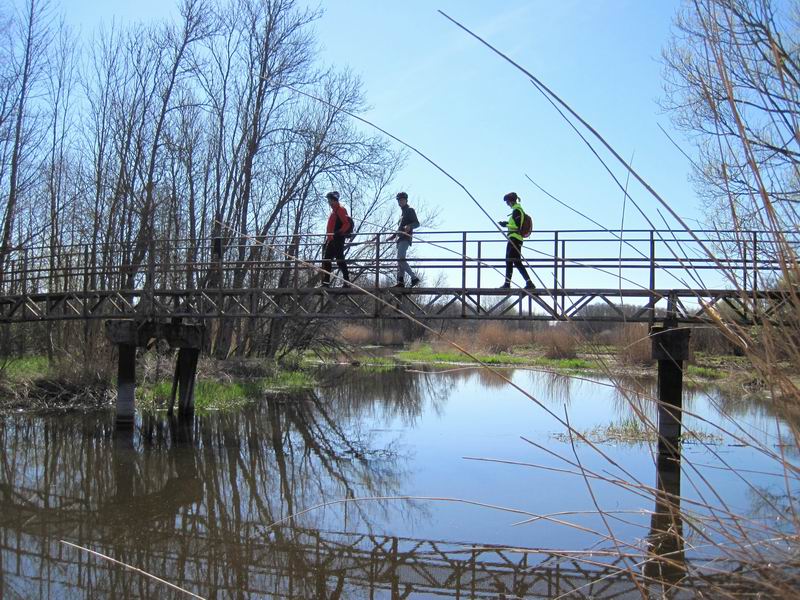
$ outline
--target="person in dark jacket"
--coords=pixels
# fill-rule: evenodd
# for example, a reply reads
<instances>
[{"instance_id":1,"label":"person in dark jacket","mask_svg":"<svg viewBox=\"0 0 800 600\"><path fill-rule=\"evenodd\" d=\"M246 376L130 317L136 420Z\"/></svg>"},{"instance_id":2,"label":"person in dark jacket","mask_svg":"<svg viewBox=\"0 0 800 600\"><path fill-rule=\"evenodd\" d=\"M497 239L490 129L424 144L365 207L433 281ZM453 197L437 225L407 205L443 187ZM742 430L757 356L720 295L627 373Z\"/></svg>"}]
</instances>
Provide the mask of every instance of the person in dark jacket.
<instances>
[{"instance_id":1,"label":"person in dark jacket","mask_svg":"<svg viewBox=\"0 0 800 600\"><path fill-rule=\"evenodd\" d=\"M498 224L503 227L507 227L506 266L505 281L501 288L509 290L514 266L520 272L525 281L525 289L535 289L535 286L531 280L523 264L521 254L523 239L521 231L525 214L518 196L514 191L504 195L504 202L513 211L507 221L499 221Z\"/></svg>"},{"instance_id":2,"label":"person in dark jacket","mask_svg":"<svg viewBox=\"0 0 800 600\"><path fill-rule=\"evenodd\" d=\"M344 247L345 237L350 231L350 221L346 210L339 202L339 192L333 190L326 195L331 211L327 222L326 239L323 246L322 279L321 285L329 288L332 271L332 261L335 259L346 288L349 284L349 274L344 255Z\"/></svg>"},{"instance_id":3,"label":"person in dark jacket","mask_svg":"<svg viewBox=\"0 0 800 600\"><path fill-rule=\"evenodd\" d=\"M408 274L410 278L410 283L409 287L413 287L419 284L420 280L410 267L406 259L406 254L412 243L413 230L419 227L419 223L414 209L408 205L408 194L405 192L401 192L396 195L396 199L401 210L401 215L397 231L388 238L388 241L396 240L398 266L397 275L397 283L392 287L401 288L405 287L405 274Z\"/></svg>"}]
</instances>

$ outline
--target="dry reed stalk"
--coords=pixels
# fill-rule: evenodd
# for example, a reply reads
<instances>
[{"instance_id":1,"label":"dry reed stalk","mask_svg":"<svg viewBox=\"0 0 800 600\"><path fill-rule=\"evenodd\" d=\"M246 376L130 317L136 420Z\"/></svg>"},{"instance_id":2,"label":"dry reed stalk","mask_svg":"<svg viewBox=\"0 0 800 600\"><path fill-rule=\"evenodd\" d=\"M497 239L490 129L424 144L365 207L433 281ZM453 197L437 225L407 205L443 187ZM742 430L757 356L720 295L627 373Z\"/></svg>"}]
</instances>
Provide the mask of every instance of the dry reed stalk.
<instances>
[{"instance_id":1,"label":"dry reed stalk","mask_svg":"<svg viewBox=\"0 0 800 600\"><path fill-rule=\"evenodd\" d=\"M63 544L88 553L125 568L145 576L169 587L199 600L205 600L203 597L163 579L158 577L139 568L123 562L102 553L64 540L59 540Z\"/></svg>"}]
</instances>

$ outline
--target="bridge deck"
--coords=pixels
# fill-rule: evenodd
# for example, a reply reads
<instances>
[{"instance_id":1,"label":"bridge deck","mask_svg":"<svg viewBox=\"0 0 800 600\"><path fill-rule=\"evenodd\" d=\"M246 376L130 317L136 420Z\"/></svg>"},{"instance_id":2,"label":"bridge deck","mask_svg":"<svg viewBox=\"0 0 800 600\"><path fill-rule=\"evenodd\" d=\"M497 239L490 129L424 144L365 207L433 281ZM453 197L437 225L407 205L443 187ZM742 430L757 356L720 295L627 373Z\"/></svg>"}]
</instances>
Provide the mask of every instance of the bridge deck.
<instances>
[{"instance_id":1,"label":"bridge deck","mask_svg":"<svg viewBox=\"0 0 800 600\"><path fill-rule=\"evenodd\" d=\"M423 319L534 320L561 321L580 320L626 322L649 322L670 309L679 322L708 322L712 312L723 306L741 322L749 322L741 291L720 289L591 289L587 288L542 290L475 288L394 288L316 287L312 288L232 289L207 288L202 290L156 289L96 290L22 294L0 296L0 323L94 319L140 319L286 318L309 319L331 317L343 319L401 319L408 315ZM779 302L786 293L773 290L750 293L745 300L768 299ZM583 310L593 302L604 304L606 314L584 314ZM619 307L623 302L630 307L626 311Z\"/></svg>"}]
</instances>

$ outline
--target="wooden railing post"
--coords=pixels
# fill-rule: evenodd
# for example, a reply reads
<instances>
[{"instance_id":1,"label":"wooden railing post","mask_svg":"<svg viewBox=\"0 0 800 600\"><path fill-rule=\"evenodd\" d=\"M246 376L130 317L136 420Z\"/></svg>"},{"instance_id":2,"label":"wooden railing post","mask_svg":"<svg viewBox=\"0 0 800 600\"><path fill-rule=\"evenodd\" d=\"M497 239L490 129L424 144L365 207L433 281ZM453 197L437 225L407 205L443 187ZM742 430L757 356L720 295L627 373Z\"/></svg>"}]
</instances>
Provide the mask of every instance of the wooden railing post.
<instances>
[{"instance_id":1,"label":"wooden railing post","mask_svg":"<svg viewBox=\"0 0 800 600\"><path fill-rule=\"evenodd\" d=\"M651 230L649 242L650 248L649 284L650 296L649 302L650 314L650 324L654 323L655 319L655 305L657 300L655 293L656 278L655 267L655 237L654 230Z\"/></svg>"},{"instance_id":2,"label":"wooden railing post","mask_svg":"<svg viewBox=\"0 0 800 600\"><path fill-rule=\"evenodd\" d=\"M558 309L559 303L559 299L557 292L559 289L559 279L558 275L559 265L559 232L555 230L554 237L553 264L553 309L555 313Z\"/></svg>"},{"instance_id":3,"label":"wooden railing post","mask_svg":"<svg viewBox=\"0 0 800 600\"><path fill-rule=\"evenodd\" d=\"M561 278L559 284L564 291L566 288L566 240L561 240ZM561 309L562 315L565 311L566 303L566 296L562 294L561 297Z\"/></svg>"},{"instance_id":4,"label":"wooden railing post","mask_svg":"<svg viewBox=\"0 0 800 600\"><path fill-rule=\"evenodd\" d=\"M217 313L220 317L222 313L222 293L223 271L223 257L222 238L219 236L212 238L212 250L211 254L212 262L212 267L217 290Z\"/></svg>"},{"instance_id":5,"label":"wooden railing post","mask_svg":"<svg viewBox=\"0 0 800 600\"><path fill-rule=\"evenodd\" d=\"M748 288L748 246L748 240L744 240L742 246L742 268L741 266L742 274L742 291L746 292Z\"/></svg>"},{"instance_id":6,"label":"wooden railing post","mask_svg":"<svg viewBox=\"0 0 800 600\"><path fill-rule=\"evenodd\" d=\"M375 240L375 264L374 287L377 289L380 285L381 254L380 256L381 249L380 234L377 234Z\"/></svg>"},{"instance_id":7,"label":"wooden railing post","mask_svg":"<svg viewBox=\"0 0 800 600\"><path fill-rule=\"evenodd\" d=\"M150 316L154 318L155 312L155 243L155 239L151 237L149 241L148 256L148 269L146 289L149 294L149 304L148 311Z\"/></svg>"},{"instance_id":8,"label":"wooden railing post","mask_svg":"<svg viewBox=\"0 0 800 600\"><path fill-rule=\"evenodd\" d=\"M461 316L466 317L466 294L467 260L467 231L462 232L462 280L461 287L462 291Z\"/></svg>"},{"instance_id":9,"label":"wooden railing post","mask_svg":"<svg viewBox=\"0 0 800 600\"><path fill-rule=\"evenodd\" d=\"M26 248L23 252L23 260L21 281L22 287L21 291L23 296L27 296L28 292L28 251Z\"/></svg>"},{"instance_id":10,"label":"wooden railing post","mask_svg":"<svg viewBox=\"0 0 800 600\"><path fill-rule=\"evenodd\" d=\"M753 293L757 292L758 288L758 251L757 253L758 245L758 232L753 230L753 245L752 262L753 268L752 285L752 289Z\"/></svg>"},{"instance_id":11,"label":"wooden railing post","mask_svg":"<svg viewBox=\"0 0 800 600\"><path fill-rule=\"evenodd\" d=\"M480 239L477 243L477 276L476 284L479 291L481 287L482 256L482 242ZM477 306L477 311L479 315L481 311L481 296L478 292L476 300Z\"/></svg>"},{"instance_id":12,"label":"wooden railing post","mask_svg":"<svg viewBox=\"0 0 800 600\"><path fill-rule=\"evenodd\" d=\"M380 233L377 233L375 240L375 265L374 286L377 291L380 286L381 256L381 248ZM377 296L374 302L374 316L378 317L380 315L381 303Z\"/></svg>"}]
</instances>

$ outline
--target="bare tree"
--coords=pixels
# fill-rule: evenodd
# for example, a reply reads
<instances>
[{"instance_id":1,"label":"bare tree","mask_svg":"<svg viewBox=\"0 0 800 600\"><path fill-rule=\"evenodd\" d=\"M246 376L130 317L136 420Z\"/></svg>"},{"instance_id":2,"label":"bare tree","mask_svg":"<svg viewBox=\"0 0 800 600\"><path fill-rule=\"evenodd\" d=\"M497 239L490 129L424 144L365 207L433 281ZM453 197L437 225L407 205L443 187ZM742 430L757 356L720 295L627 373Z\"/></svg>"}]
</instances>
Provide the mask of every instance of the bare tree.
<instances>
[{"instance_id":1,"label":"bare tree","mask_svg":"<svg viewBox=\"0 0 800 600\"><path fill-rule=\"evenodd\" d=\"M34 127L35 116L31 104L31 97L42 76L44 61L50 36L48 4L40 0L28 0L24 6L23 11L13 25L14 29L13 45L10 52L12 68L12 91L13 103L10 107L13 124L13 134L11 135L8 171L2 221L2 231L0 235L0 282L5 271L5 260L10 250L20 197L25 179L24 164Z\"/></svg>"},{"instance_id":2,"label":"bare tree","mask_svg":"<svg viewBox=\"0 0 800 600\"><path fill-rule=\"evenodd\" d=\"M678 125L694 136L699 155L693 175L699 189L711 206L714 224L725 227L785 229L797 223L800 198L800 120L800 56L798 52L798 15L789 3L776 4L769 0L691 0L676 20L676 37L665 51L667 91L666 105Z\"/></svg>"}]
</instances>

